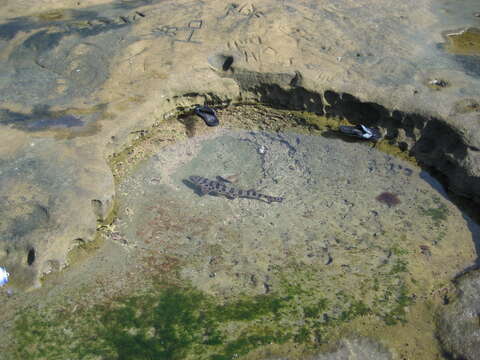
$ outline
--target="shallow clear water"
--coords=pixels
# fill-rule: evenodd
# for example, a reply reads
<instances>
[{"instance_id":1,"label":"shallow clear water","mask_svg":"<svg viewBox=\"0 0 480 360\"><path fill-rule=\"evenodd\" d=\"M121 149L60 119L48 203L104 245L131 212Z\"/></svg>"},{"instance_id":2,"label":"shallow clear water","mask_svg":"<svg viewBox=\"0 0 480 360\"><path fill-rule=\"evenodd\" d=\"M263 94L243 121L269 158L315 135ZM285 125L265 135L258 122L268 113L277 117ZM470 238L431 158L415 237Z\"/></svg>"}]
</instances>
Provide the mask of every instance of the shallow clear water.
<instances>
[{"instance_id":1,"label":"shallow clear water","mask_svg":"<svg viewBox=\"0 0 480 360\"><path fill-rule=\"evenodd\" d=\"M62 284L70 284L74 295L67 311L55 309L25 311L16 328L19 333L16 354L37 356L44 353L77 356L95 353L108 357L123 354L163 359L229 359L257 352L257 358L295 352L294 358L350 334L363 335L381 342L407 358L433 358L440 353L435 339L434 310L449 293L450 279L475 261L479 227L451 203L439 183L418 167L379 151L369 143L344 141L338 138L306 135L290 132L249 131L214 128L183 141L159 148L122 177L117 188L117 215L104 244L93 244L94 253L73 266L76 270L65 272ZM244 198L231 199L213 194L202 195L188 179L193 174L216 180L218 176L231 180L228 186L286 198L280 204ZM58 296L64 300L66 290L54 287ZM416 347L407 346L411 339L415 339Z\"/></svg>"},{"instance_id":2,"label":"shallow clear water","mask_svg":"<svg viewBox=\"0 0 480 360\"><path fill-rule=\"evenodd\" d=\"M300 308L324 299L330 305L319 314L319 322L345 317L355 303L366 307L382 321L394 323L406 320L404 307L414 303L414 297L425 296L474 261L475 253L471 224L446 197L439 184L427 174L410 164L380 152L366 143L349 143L336 139L287 133L219 130L213 134L188 140L166 148L138 167L133 175L120 185L118 229L127 245L133 248L155 249L159 256L176 258L181 263L180 278L194 287L223 299L230 299L242 295L275 294L281 296L296 295ZM211 179L221 176L235 179L231 186L245 190L252 189L268 195L285 197L284 202L271 204L253 199L231 199L211 194L201 196L187 180L190 175L199 175ZM293 323L301 320L296 312L285 312L285 321Z\"/></svg>"}]
</instances>

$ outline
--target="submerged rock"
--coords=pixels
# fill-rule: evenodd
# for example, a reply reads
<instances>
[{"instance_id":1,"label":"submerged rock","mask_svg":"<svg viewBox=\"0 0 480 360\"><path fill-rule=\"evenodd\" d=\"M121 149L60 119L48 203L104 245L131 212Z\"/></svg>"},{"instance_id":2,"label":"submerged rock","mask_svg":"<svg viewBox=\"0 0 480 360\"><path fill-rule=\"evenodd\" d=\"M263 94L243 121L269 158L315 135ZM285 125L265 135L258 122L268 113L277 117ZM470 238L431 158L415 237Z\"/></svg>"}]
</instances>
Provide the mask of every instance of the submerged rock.
<instances>
[{"instance_id":1,"label":"submerged rock","mask_svg":"<svg viewBox=\"0 0 480 360\"><path fill-rule=\"evenodd\" d=\"M365 338L358 338L356 339L346 339L341 341L340 345L336 351L326 354L320 354L312 358L312 360L363 360L388 360L393 358L390 352L380 344L369 339Z\"/></svg>"},{"instance_id":2,"label":"submerged rock","mask_svg":"<svg viewBox=\"0 0 480 360\"><path fill-rule=\"evenodd\" d=\"M341 341L335 351L327 353L314 355L314 356L305 358L305 360L388 360L392 359L392 353L382 345L368 338L355 338L353 339L345 339ZM287 357L283 357L279 358L271 358L267 360L293 360L293 358Z\"/></svg>"},{"instance_id":3,"label":"submerged rock","mask_svg":"<svg viewBox=\"0 0 480 360\"><path fill-rule=\"evenodd\" d=\"M475 270L464 275L456 281L458 296L453 302L446 306L444 312L440 315L438 325L438 335L445 350L455 358L470 360L478 359L478 354L480 354L480 320L479 316L480 312L480 270Z\"/></svg>"}]
</instances>

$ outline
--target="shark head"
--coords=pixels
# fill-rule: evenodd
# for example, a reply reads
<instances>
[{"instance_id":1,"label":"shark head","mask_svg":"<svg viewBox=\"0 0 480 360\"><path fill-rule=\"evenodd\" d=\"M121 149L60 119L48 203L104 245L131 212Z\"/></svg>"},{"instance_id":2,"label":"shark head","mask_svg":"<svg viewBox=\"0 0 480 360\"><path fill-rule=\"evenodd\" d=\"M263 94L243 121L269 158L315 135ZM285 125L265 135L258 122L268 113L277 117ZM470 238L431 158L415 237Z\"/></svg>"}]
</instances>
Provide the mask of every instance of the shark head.
<instances>
[{"instance_id":1,"label":"shark head","mask_svg":"<svg viewBox=\"0 0 480 360\"><path fill-rule=\"evenodd\" d=\"M195 176L190 176L189 175L188 180L194 184L199 185L197 184L201 184L200 183L203 178L200 176L199 176L193 175Z\"/></svg>"}]
</instances>

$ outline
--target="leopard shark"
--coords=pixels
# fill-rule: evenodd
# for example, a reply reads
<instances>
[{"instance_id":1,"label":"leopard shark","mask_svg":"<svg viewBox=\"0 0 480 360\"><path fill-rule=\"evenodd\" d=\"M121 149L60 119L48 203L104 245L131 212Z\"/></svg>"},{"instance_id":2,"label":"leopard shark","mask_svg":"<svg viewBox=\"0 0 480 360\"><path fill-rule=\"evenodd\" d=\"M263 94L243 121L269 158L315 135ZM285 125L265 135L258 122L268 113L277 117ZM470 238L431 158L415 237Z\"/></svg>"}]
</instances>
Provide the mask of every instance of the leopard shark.
<instances>
[{"instance_id":1,"label":"leopard shark","mask_svg":"<svg viewBox=\"0 0 480 360\"><path fill-rule=\"evenodd\" d=\"M216 194L224 196L229 199L242 198L246 198L259 200L264 201L268 203L277 202L281 202L285 199L282 197L276 197L264 194L258 192L253 189L247 190L238 189L223 181L212 180L199 176L194 175L188 177L188 181L192 183L198 187L202 195L209 194ZM217 179L221 179L221 177L217 177Z\"/></svg>"}]
</instances>

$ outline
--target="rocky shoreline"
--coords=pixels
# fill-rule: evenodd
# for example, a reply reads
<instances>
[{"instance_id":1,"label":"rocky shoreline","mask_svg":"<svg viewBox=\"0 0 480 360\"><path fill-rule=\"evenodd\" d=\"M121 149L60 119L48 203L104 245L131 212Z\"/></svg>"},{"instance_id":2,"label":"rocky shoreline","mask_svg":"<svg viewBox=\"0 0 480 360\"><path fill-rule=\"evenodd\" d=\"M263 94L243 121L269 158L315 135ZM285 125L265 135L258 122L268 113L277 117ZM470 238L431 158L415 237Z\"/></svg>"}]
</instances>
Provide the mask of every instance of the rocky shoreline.
<instances>
[{"instance_id":1,"label":"rocky shoreline","mask_svg":"<svg viewBox=\"0 0 480 360\"><path fill-rule=\"evenodd\" d=\"M306 129L334 128L347 123L379 127L383 135L383 144L435 173L452 193L472 201L475 209L480 203L480 26L475 1L468 1L460 10L450 1L370 1L360 6L355 2L282 1L261 0L254 3L226 4L221 1L122 1L117 4L105 1L5 1L0 21L0 191L2 222L0 226L0 263L11 273L10 284L20 294L26 289L38 294L42 281L48 289L63 270L75 272L74 254L81 253L118 214L118 184L137 167L136 163L164 146L202 134L203 130L188 119L195 105L204 104L227 111L241 104L261 104L272 108L305 113L302 126ZM460 318L454 314L479 312L475 308L478 271L470 271L454 282L460 292L441 308L438 335L447 353L472 360L479 347L474 317ZM272 116L266 128L273 129L286 119ZM471 241L478 252L479 234L472 229ZM364 346L363 339L348 347ZM475 268L477 260L465 266ZM240 121L239 128L249 125Z\"/></svg>"}]
</instances>

